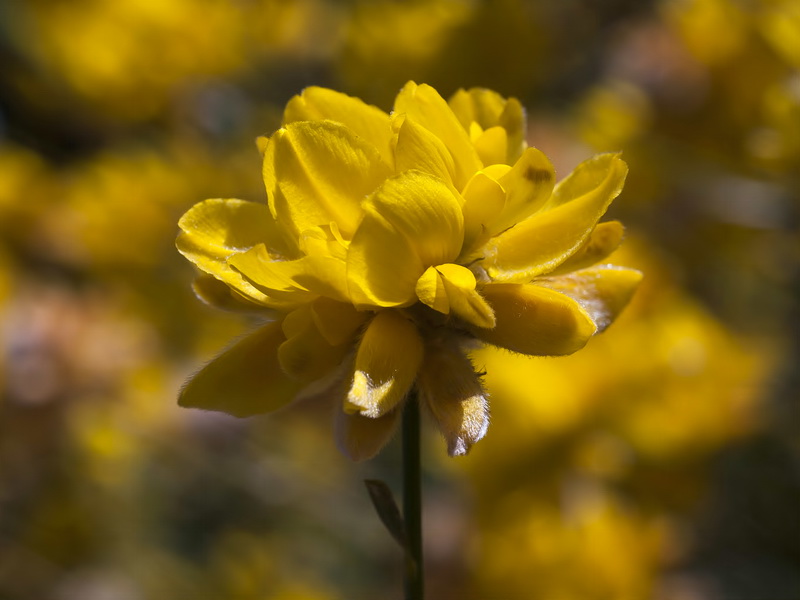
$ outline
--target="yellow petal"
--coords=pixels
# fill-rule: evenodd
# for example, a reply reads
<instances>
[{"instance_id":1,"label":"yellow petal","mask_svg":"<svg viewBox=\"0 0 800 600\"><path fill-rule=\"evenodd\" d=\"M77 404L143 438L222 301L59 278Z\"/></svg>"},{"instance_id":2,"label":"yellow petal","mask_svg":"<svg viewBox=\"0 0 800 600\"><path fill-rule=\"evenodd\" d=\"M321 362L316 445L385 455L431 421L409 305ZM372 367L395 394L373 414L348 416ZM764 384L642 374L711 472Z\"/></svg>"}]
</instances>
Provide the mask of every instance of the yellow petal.
<instances>
[{"instance_id":1,"label":"yellow petal","mask_svg":"<svg viewBox=\"0 0 800 600\"><path fill-rule=\"evenodd\" d=\"M293 97L286 106L283 118L284 125L297 121L326 120L336 121L348 127L357 135L371 144L376 148L387 165L393 166L393 155L391 144L393 134L390 123L389 115L375 106L369 105L359 99L330 89L312 86L307 88L299 95Z\"/></svg>"},{"instance_id":2,"label":"yellow petal","mask_svg":"<svg viewBox=\"0 0 800 600\"><path fill-rule=\"evenodd\" d=\"M345 402L345 412L358 413L369 418L377 418L393 410L407 394L416 377L418 369L423 357L423 343L415 324L396 310L383 310L375 315L367 327L357 349L352 383Z\"/></svg>"},{"instance_id":3,"label":"yellow petal","mask_svg":"<svg viewBox=\"0 0 800 600\"><path fill-rule=\"evenodd\" d=\"M365 417L359 414L348 414L342 411L337 411L335 419L335 435L339 449L352 460L361 461L374 457L390 440L397 428L402 409L398 408L378 418Z\"/></svg>"},{"instance_id":4,"label":"yellow petal","mask_svg":"<svg viewBox=\"0 0 800 600\"><path fill-rule=\"evenodd\" d=\"M475 248L483 244L491 235L489 224L495 221L502 211L506 201L506 192L497 180L491 177L484 171L478 171L468 182L462 193L464 200L463 212L464 218L464 241L461 256L467 256Z\"/></svg>"},{"instance_id":5,"label":"yellow petal","mask_svg":"<svg viewBox=\"0 0 800 600\"><path fill-rule=\"evenodd\" d=\"M444 289L448 298L450 309L454 314L463 320L477 327L490 328L494 327L495 323L493 310L476 289L476 280L474 275L469 269L453 263L436 266L436 269L442 280Z\"/></svg>"},{"instance_id":6,"label":"yellow petal","mask_svg":"<svg viewBox=\"0 0 800 600\"><path fill-rule=\"evenodd\" d=\"M473 121L469 125L467 129L470 139L474 144L477 139L483 134L483 129L478 123Z\"/></svg>"},{"instance_id":7,"label":"yellow petal","mask_svg":"<svg viewBox=\"0 0 800 600\"><path fill-rule=\"evenodd\" d=\"M362 215L360 202L369 194L390 174L389 168L383 161L375 148L342 124L331 121L304 122L291 123L274 134L267 149L264 162L264 178L267 186L274 185L272 190L268 189L277 219L285 229L298 237L303 231L318 226L327 226L332 221L336 222L342 235L347 239L351 237Z\"/></svg>"},{"instance_id":8,"label":"yellow petal","mask_svg":"<svg viewBox=\"0 0 800 600\"><path fill-rule=\"evenodd\" d=\"M526 147L525 139L527 132L526 118L524 109L519 101L515 98L509 98L498 120L498 124L506 130L507 134L507 152L506 163L512 165L520 158Z\"/></svg>"},{"instance_id":9,"label":"yellow petal","mask_svg":"<svg viewBox=\"0 0 800 600\"><path fill-rule=\"evenodd\" d=\"M576 300L592 318L597 325L598 333L607 328L616 318L631 299L643 276L641 272L631 269L609 265L604 265L573 272L569 274L540 280L541 284L560 292Z\"/></svg>"},{"instance_id":10,"label":"yellow petal","mask_svg":"<svg viewBox=\"0 0 800 600\"><path fill-rule=\"evenodd\" d=\"M484 88L472 88L468 90L460 89L448 100L448 104L464 128L468 130L473 122L477 123L481 128L485 129L498 124L499 117L505 107L506 101L501 95L494 91Z\"/></svg>"},{"instance_id":11,"label":"yellow petal","mask_svg":"<svg viewBox=\"0 0 800 600\"><path fill-rule=\"evenodd\" d=\"M241 312L255 312L263 314L274 314L273 310L261 304L257 304L215 277L205 274L199 274L192 283L192 288L198 298L208 305L225 310Z\"/></svg>"},{"instance_id":12,"label":"yellow petal","mask_svg":"<svg viewBox=\"0 0 800 600\"><path fill-rule=\"evenodd\" d=\"M346 257L346 249L347 243L343 241L338 231L338 227L335 222L331 222L328 227L317 227L304 231L301 235L299 241L299 246L302 253L308 255L328 256L344 260Z\"/></svg>"},{"instance_id":13,"label":"yellow petal","mask_svg":"<svg viewBox=\"0 0 800 600\"><path fill-rule=\"evenodd\" d=\"M603 153L581 163L568 175L564 179L557 183L549 200L542 210L549 210L596 192L596 190L609 186L613 190L613 181L619 185L620 191L628 170L626 163L622 161L619 153Z\"/></svg>"},{"instance_id":14,"label":"yellow petal","mask_svg":"<svg viewBox=\"0 0 800 600\"><path fill-rule=\"evenodd\" d=\"M492 280L520 282L529 281L534 277L553 270L579 249L589 237L598 220L621 190L627 171L627 166L615 155L602 155L579 166L576 171L580 180L590 185L586 187L569 185L570 189L579 195L549 210L544 209L492 239L484 247L484 266Z\"/></svg>"},{"instance_id":15,"label":"yellow petal","mask_svg":"<svg viewBox=\"0 0 800 600\"><path fill-rule=\"evenodd\" d=\"M272 296L289 299L295 297L297 302L313 300L309 295L320 295L344 302L348 301L346 278L346 264L344 260L330 256L306 256L296 260L288 261L273 260L263 246L259 245L246 252L231 257L228 262L250 281L264 289ZM283 297L276 292L284 292Z\"/></svg>"},{"instance_id":16,"label":"yellow petal","mask_svg":"<svg viewBox=\"0 0 800 600\"><path fill-rule=\"evenodd\" d=\"M487 129L473 142L476 150L483 164L488 165L502 163L506 160L507 148L507 133L502 127L496 126Z\"/></svg>"},{"instance_id":17,"label":"yellow petal","mask_svg":"<svg viewBox=\"0 0 800 600\"><path fill-rule=\"evenodd\" d=\"M310 382L321 378L333 371L342 361L350 348L347 344L334 346L328 343L319 331L312 317L310 306L303 306L290 313L284 321L283 331L287 339L278 347L278 360L285 373L296 380Z\"/></svg>"},{"instance_id":18,"label":"yellow petal","mask_svg":"<svg viewBox=\"0 0 800 600\"><path fill-rule=\"evenodd\" d=\"M450 263L428 268L417 282L416 293L421 302L441 313L447 315L452 313L463 320L476 326L490 328L494 326L494 316L491 308L476 290L476 280L474 274L468 269L460 265Z\"/></svg>"},{"instance_id":19,"label":"yellow petal","mask_svg":"<svg viewBox=\"0 0 800 600\"><path fill-rule=\"evenodd\" d=\"M350 341L369 317L369 313L356 311L352 304L337 302L328 298L319 297L311 305L312 316L317 328L330 345L338 345Z\"/></svg>"},{"instance_id":20,"label":"yellow petal","mask_svg":"<svg viewBox=\"0 0 800 600\"><path fill-rule=\"evenodd\" d=\"M457 349L442 344L428 348L417 381L421 401L427 405L446 441L450 456L465 455L474 443L483 438L488 428L489 422L488 402L478 377L470 361Z\"/></svg>"},{"instance_id":21,"label":"yellow petal","mask_svg":"<svg viewBox=\"0 0 800 600\"><path fill-rule=\"evenodd\" d=\"M417 123L430 131L440 139L448 149L454 161L455 171L454 183L457 189L462 189L471 176L483 166L470 140L468 133L461 125L453 112L445 101L434 88L425 84L419 85L410 81L400 92L395 100L394 111L399 114L404 113Z\"/></svg>"},{"instance_id":22,"label":"yellow petal","mask_svg":"<svg viewBox=\"0 0 800 600\"><path fill-rule=\"evenodd\" d=\"M276 241L278 237L274 221L265 205L233 199L210 199L196 204L178 220L181 231L176 241L177 250L201 270L224 282L252 301L267 306L276 307L282 304L255 288L226 262L230 256L243 252L256 245L269 241L271 231L274 235L272 241Z\"/></svg>"},{"instance_id":23,"label":"yellow petal","mask_svg":"<svg viewBox=\"0 0 800 600\"><path fill-rule=\"evenodd\" d=\"M435 310L443 314L449 314L450 308L450 303L441 276L435 267L429 267L418 280L415 288L415 292L420 301Z\"/></svg>"},{"instance_id":24,"label":"yellow petal","mask_svg":"<svg viewBox=\"0 0 800 600\"><path fill-rule=\"evenodd\" d=\"M268 136L258 136L256 139L256 145L259 152L262 158L266 152L269 142Z\"/></svg>"},{"instance_id":25,"label":"yellow petal","mask_svg":"<svg viewBox=\"0 0 800 600\"><path fill-rule=\"evenodd\" d=\"M274 321L260 328L238 341L205 366L188 381L180 393L179 402L181 406L226 412L235 416L244 417L273 411L291 402L302 386L285 375L281 369L277 357L278 346L285 340L280 321Z\"/></svg>"},{"instance_id":26,"label":"yellow petal","mask_svg":"<svg viewBox=\"0 0 800 600\"><path fill-rule=\"evenodd\" d=\"M482 290L482 295L494 309L497 325L492 329L470 328L471 332L482 341L526 355L563 355L570 354L583 347L596 330L594 322L576 301L558 292L536 285L504 284L487 284Z\"/></svg>"},{"instance_id":27,"label":"yellow petal","mask_svg":"<svg viewBox=\"0 0 800 600\"><path fill-rule=\"evenodd\" d=\"M416 300L415 287L419 278L429 266L451 262L458 256L463 240L463 218L460 203L446 184L439 179L418 171L408 171L386 181L364 204L365 215L349 247L347 262L347 276L351 300L357 307L409 305Z\"/></svg>"},{"instance_id":28,"label":"yellow petal","mask_svg":"<svg viewBox=\"0 0 800 600\"><path fill-rule=\"evenodd\" d=\"M427 129L416 123L410 118L405 115L400 115L394 118L402 123L399 128L395 151L396 155L397 172L415 169L437 177L443 181L449 183L453 181L455 167L451 155L441 140Z\"/></svg>"},{"instance_id":29,"label":"yellow petal","mask_svg":"<svg viewBox=\"0 0 800 600\"><path fill-rule=\"evenodd\" d=\"M522 221L535 212L548 200L553 190L555 181L555 173L552 165L548 158L540 151L534 148L528 148L508 172L497 180L506 192L506 198L503 210L496 220L489 223L489 228L491 235L495 235Z\"/></svg>"},{"instance_id":30,"label":"yellow petal","mask_svg":"<svg viewBox=\"0 0 800 600\"><path fill-rule=\"evenodd\" d=\"M598 224L592 232L590 236L578 250L563 263L547 275L552 276L567 273L593 265L604 259L619 247L624 236L624 227L618 220Z\"/></svg>"},{"instance_id":31,"label":"yellow petal","mask_svg":"<svg viewBox=\"0 0 800 600\"><path fill-rule=\"evenodd\" d=\"M467 91L462 89L455 93L448 102L451 108L465 129L469 130L471 123L476 121L484 130L498 125L505 130L507 138L507 147L503 162L513 164L517 161L525 147L526 121L523 107L516 98L505 99L494 91L483 88L473 88Z\"/></svg>"}]
</instances>

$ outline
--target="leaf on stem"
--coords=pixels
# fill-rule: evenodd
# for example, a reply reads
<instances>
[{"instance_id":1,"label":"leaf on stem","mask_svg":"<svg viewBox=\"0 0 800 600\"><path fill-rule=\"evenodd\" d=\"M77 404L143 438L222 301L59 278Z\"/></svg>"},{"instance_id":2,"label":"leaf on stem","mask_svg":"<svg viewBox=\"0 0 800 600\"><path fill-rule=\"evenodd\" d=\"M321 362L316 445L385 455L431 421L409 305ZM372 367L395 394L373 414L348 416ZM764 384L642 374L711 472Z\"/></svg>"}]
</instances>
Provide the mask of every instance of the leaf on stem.
<instances>
[{"instance_id":1,"label":"leaf on stem","mask_svg":"<svg viewBox=\"0 0 800 600\"><path fill-rule=\"evenodd\" d=\"M364 481L373 504L381 521L395 540L402 548L406 548L406 538L404 521L390 489L384 481L368 479Z\"/></svg>"}]
</instances>

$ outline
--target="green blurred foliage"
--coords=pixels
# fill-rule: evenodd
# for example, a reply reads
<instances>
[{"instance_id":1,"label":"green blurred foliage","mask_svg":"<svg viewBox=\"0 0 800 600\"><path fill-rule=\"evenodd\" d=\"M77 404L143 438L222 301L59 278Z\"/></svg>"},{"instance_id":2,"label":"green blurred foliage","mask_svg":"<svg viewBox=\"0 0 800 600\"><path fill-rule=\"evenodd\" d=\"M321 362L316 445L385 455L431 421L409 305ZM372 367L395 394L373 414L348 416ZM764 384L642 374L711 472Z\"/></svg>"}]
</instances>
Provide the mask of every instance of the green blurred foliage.
<instances>
[{"instance_id":1,"label":"green blurred foliage","mask_svg":"<svg viewBox=\"0 0 800 600\"><path fill-rule=\"evenodd\" d=\"M473 360L486 368L494 418L490 433L465 459L447 459L440 439L426 437L426 543L430 597L440 599L789 599L800 593L798 338L800 163L800 11L792 0L529 1L519 0L262 0L218 1L6 0L0 11L0 597L24 600L212 598L305 600L400 597L401 556L373 513L361 479L382 478L398 489L399 448L391 446L371 464L351 465L333 449L329 414L315 406L246 421L178 409L173 401L184 377L251 322L204 307L191 293L192 270L172 247L178 216L203 197L264 198L255 137L278 128L282 105L306 85L328 85L386 108L405 80L431 83L445 95L476 84L518 97L529 110L529 143L547 152L562 175L595 151L622 150L632 172L611 216L624 220L631 238L615 260L645 270L642 292L620 321L575 357L537 360L482 350Z\"/></svg>"}]
</instances>

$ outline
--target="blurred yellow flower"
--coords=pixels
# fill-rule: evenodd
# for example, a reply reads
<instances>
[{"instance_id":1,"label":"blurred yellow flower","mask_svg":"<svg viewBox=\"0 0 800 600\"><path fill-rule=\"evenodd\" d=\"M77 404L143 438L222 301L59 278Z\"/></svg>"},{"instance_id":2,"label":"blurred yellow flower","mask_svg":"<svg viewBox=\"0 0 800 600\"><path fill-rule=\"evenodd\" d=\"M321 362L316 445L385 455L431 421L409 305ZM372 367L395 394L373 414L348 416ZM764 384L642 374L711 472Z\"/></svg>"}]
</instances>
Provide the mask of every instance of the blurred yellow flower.
<instances>
[{"instance_id":1,"label":"blurred yellow flower","mask_svg":"<svg viewBox=\"0 0 800 600\"><path fill-rule=\"evenodd\" d=\"M319 0L258 0L240 3L219 2L215 0L186 0L156 1L77 0L73 2L32 1L18 7L15 35L10 40L34 69L44 71L60 89L74 95L102 114L123 120L144 121L152 118L169 107L181 87L240 73L246 66L266 57L288 54L307 55L329 51L334 35L313 25L316 18L325 18L335 31L338 13ZM37 105L50 99L33 96L21 80L18 84ZM37 39L37 44L28 44L27 39Z\"/></svg>"},{"instance_id":2,"label":"blurred yellow flower","mask_svg":"<svg viewBox=\"0 0 800 600\"><path fill-rule=\"evenodd\" d=\"M726 445L760 428L765 383L774 350L726 329L718 319L677 285L669 264L643 240L630 239L611 259L643 269L649 275L616 325L614 335L593 340L584 351L557 361L536 360L487 348L471 355L487 372L485 382L493 397L493 421L503 435L488 435L474 458L453 468L464 467L473 483L481 569L475 572L474 583L479 593L511 600L532 598L618 599L659 597L660 579L687 556L687 520L706 490L708 462ZM518 483L509 490L508 481L516 477Z\"/></svg>"},{"instance_id":3,"label":"blurred yellow flower","mask_svg":"<svg viewBox=\"0 0 800 600\"><path fill-rule=\"evenodd\" d=\"M538 149L525 147L525 117L520 103L484 89L460 90L447 103L432 87L409 82L398 94L391 114L335 91L312 86L291 100L284 111L283 127L270 138L260 138L268 204L214 198L197 204L181 218L177 248L203 272L194 286L200 297L217 306L270 313L273 320L225 351L190 380L181 394L180 404L245 416L272 411L300 398L322 396L339 399L337 434L342 450L356 460L373 456L390 437L409 391L414 386L445 437L450 455L462 455L485 434L488 424L488 398L466 352L481 342L528 355L571 355L614 319L630 298L641 277L637 270L595 265L619 245L624 230L619 222L597 223L622 187L628 168L616 154L599 155L583 163L557 185L551 163Z\"/></svg>"}]
</instances>

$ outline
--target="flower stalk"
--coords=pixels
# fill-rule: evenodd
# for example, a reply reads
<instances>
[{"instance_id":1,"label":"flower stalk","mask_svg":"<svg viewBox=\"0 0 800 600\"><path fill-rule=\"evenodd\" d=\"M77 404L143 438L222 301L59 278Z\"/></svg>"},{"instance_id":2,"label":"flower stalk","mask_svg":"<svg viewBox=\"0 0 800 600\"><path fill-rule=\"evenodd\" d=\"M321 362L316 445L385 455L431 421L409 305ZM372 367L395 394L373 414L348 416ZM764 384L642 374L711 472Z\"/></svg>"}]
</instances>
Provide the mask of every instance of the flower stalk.
<instances>
[{"instance_id":1,"label":"flower stalk","mask_svg":"<svg viewBox=\"0 0 800 600\"><path fill-rule=\"evenodd\" d=\"M421 466L420 435L420 411L416 388L412 388L403 411L402 432L403 474L403 511L405 531L405 576L404 580L405 600L422 600L424 596L424 578L422 540Z\"/></svg>"}]
</instances>

